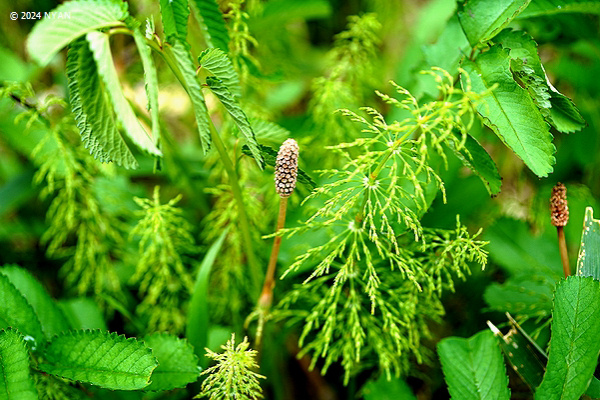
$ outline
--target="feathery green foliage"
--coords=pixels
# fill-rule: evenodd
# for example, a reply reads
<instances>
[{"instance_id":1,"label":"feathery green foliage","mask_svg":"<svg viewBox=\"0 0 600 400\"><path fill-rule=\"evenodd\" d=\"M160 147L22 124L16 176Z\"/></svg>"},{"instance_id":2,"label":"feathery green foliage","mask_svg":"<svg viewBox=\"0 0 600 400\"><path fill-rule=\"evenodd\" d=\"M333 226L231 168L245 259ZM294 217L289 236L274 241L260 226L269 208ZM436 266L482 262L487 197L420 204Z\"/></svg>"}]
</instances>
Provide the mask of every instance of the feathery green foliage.
<instances>
[{"instance_id":1,"label":"feathery green foliage","mask_svg":"<svg viewBox=\"0 0 600 400\"><path fill-rule=\"evenodd\" d=\"M249 343L246 336L239 344L235 345L235 334L232 334L231 338L222 348L224 352L220 354L207 349L207 357L215 360L217 364L203 371L202 374L207 376L202 385L202 392L195 398L200 398L207 397L214 400L225 399L243 399L250 400L262 398L262 391L258 380L266 378L254 371L258 366L255 360L257 354L256 350L249 349Z\"/></svg>"},{"instance_id":2,"label":"feathery green foliage","mask_svg":"<svg viewBox=\"0 0 600 400\"><path fill-rule=\"evenodd\" d=\"M136 203L143 209L135 213L141 218L130 234L133 239L139 237L139 251L135 274L131 277L131 281L139 284L139 293L143 299L138 307L138 312L149 317L148 328L150 332L159 331L182 332L185 326L185 317L181 307L182 301L187 298L193 286L192 280L182 258L184 254L196 252L190 224L182 215L182 210L174 206L181 200L180 195L165 204L161 204L159 187L155 186L152 200L135 198Z\"/></svg>"}]
</instances>

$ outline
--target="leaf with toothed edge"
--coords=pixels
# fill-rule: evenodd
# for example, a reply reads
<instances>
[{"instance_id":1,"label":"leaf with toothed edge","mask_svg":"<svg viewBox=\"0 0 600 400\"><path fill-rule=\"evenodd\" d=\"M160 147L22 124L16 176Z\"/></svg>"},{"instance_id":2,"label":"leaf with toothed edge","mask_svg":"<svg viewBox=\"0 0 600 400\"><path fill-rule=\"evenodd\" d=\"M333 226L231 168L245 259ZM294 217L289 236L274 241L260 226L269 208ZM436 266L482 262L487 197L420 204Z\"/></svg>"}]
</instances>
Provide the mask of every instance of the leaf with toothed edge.
<instances>
[{"instance_id":1,"label":"leaf with toothed edge","mask_svg":"<svg viewBox=\"0 0 600 400\"><path fill-rule=\"evenodd\" d=\"M133 338L125 338L124 336L97 330L68 331L56 336L41 350L44 360L39 366L40 370L59 377L88 383L109 389L124 390L133 390L145 388L150 382L150 378L158 363L151 350L144 343Z\"/></svg>"},{"instance_id":2,"label":"leaf with toothed edge","mask_svg":"<svg viewBox=\"0 0 600 400\"><path fill-rule=\"evenodd\" d=\"M184 387L188 384L196 381L200 374L200 369L198 366L198 358L194 353L194 349L186 340L164 333L155 333L144 337L144 342L152 351L159 363L158 367L152 372L151 380L151 384L143 389L147 391L161 391Z\"/></svg>"},{"instance_id":3,"label":"leaf with toothed edge","mask_svg":"<svg viewBox=\"0 0 600 400\"><path fill-rule=\"evenodd\" d=\"M34 382L30 373L30 357L27 345L21 333L10 328L6 330L0 330L0 377L4 378L0 380L0 398L8 400L38 400L38 394Z\"/></svg>"},{"instance_id":4,"label":"leaf with toothed edge","mask_svg":"<svg viewBox=\"0 0 600 400\"><path fill-rule=\"evenodd\" d=\"M229 35L227 29L223 16L216 1L214 0L194 0L191 7L200 23L203 27L202 31L205 37L208 46L221 49L225 52L228 52Z\"/></svg>"},{"instance_id":5,"label":"leaf with toothed edge","mask_svg":"<svg viewBox=\"0 0 600 400\"><path fill-rule=\"evenodd\" d=\"M237 97L241 96L241 90L239 77L231 61L225 52L220 49L212 48L213 49L208 49L202 52L198 58L198 61L201 67L213 74L217 78L222 81L225 86Z\"/></svg>"},{"instance_id":6,"label":"leaf with toothed edge","mask_svg":"<svg viewBox=\"0 0 600 400\"><path fill-rule=\"evenodd\" d=\"M31 336L39 343L44 340L44 336L41 324L33 308L27 300L11 282L7 276L0 274L0 329L10 327L16 328L25 335Z\"/></svg>"},{"instance_id":7,"label":"leaf with toothed edge","mask_svg":"<svg viewBox=\"0 0 600 400\"><path fill-rule=\"evenodd\" d=\"M167 37L167 41L171 42L171 38L175 37L181 40L185 41L187 37L187 27L189 15L188 0L160 0L160 9L165 36Z\"/></svg>"}]
</instances>

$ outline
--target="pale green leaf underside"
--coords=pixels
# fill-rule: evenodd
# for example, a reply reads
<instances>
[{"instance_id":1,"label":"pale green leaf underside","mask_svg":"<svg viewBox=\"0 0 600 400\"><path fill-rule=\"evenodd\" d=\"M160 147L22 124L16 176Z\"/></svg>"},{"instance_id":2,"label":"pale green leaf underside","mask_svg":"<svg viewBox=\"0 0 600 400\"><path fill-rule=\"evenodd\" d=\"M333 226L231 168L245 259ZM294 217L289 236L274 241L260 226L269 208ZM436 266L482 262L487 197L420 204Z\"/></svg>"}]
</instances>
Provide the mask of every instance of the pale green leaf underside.
<instances>
[{"instance_id":1,"label":"pale green leaf underside","mask_svg":"<svg viewBox=\"0 0 600 400\"><path fill-rule=\"evenodd\" d=\"M521 84L527 89L546 120L559 131L565 133L572 132L582 129L585 125L585 121L571 100L557 91L549 82L538 54L537 43L525 32L506 29L494 38L494 42L500 43L505 49L510 49L511 69Z\"/></svg>"},{"instance_id":2,"label":"pale green leaf underside","mask_svg":"<svg viewBox=\"0 0 600 400\"><path fill-rule=\"evenodd\" d=\"M186 340L180 339L174 336L162 333L157 333L144 337L145 344L151 348L154 355L158 360L159 365L153 372L151 378L151 384L144 390L153 391L161 391L184 387L188 384L197 380L200 374L200 370L198 366L198 360L191 345Z\"/></svg>"},{"instance_id":3,"label":"pale green leaf underside","mask_svg":"<svg viewBox=\"0 0 600 400\"><path fill-rule=\"evenodd\" d=\"M112 106L109 98L105 91L105 86L98 75L95 61L85 39L80 39L71 44L67 58L66 72L68 81L71 107L85 148L89 150L91 155L100 162L114 162L118 165L131 169L136 169L138 164L117 128Z\"/></svg>"},{"instance_id":4,"label":"pale green leaf underside","mask_svg":"<svg viewBox=\"0 0 600 400\"><path fill-rule=\"evenodd\" d=\"M577 275L584 276L591 276L600 281L600 220L593 218L593 209L590 207L586 207L581 240L577 263Z\"/></svg>"},{"instance_id":5,"label":"pale green leaf underside","mask_svg":"<svg viewBox=\"0 0 600 400\"><path fill-rule=\"evenodd\" d=\"M131 338L127 339L114 333L109 333L95 330L93 331L73 331L56 336L43 350L44 360L39 366L41 370L47 373L73 380L89 383L110 389L125 390L134 390L146 387L149 383L151 375L158 363L152 352L144 343Z\"/></svg>"},{"instance_id":6,"label":"pale green leaf underside","mask_svg":"<svg viewBox=\"0 0 600 400\"><path fill-rule=\"evenodd\" d=\"M214 75L237 97L241 96L241 90L239 77L232 63L226 53L225 53L220 49L214 48L212 49L208 49L202 52L198 58L198 61L201 67Z\"/></svg>"},{"instance_id":7,"label":"pale green leaf underside","mask_svg":"<svg viewBox=\"0 0 600 400\"><path fill-rule=\"evenodd\" d=\"M548 361L544 378L534 398L547 400L558 399L578 399L586 391L595 370L600 350L600 297L600 282L591 277L571 276L557 285L555 296Z\"/></svg>"},{"instance_id":8,"label":"pale green leaf underside","mask_svg":"<svg viewBox=\"0 0 600 400\"><path fill-rule=\"evenodd\" d=\"M221 49L225 52L228 52L229 35L227 29L223 16L216 1L214 0L194 0L192 8L200 24L208 46Z\"/></svg>"},{"instance_id":9,"label":"pale green leaf underside","mask_svg":"<svg viewBox=\"0 0 600 400\"><path fill-rule=\"evenodd\" d=\"M478 112L483 118L484 123L509 147L515 152L536 175L543 178L553 171L555 159L553 155L555 150L549 130L549 126L544 120L540 112L527 92L514 81L509 66L510 58L507 50L503 50L500 45L495 45L488 51L479 55L474 61L464 59L463 67L470 77L473 91L482 92L493 88L492 92L486 95L483 100L477 107ZM466 77L462 76L462 85L466 86Z\"/></svg>"},{"instance_id":10,"label":"pale green leaf underside","mask_svg":"<svg viewBox=\"0 0 600 400\"><path fill-rule=\"evenodd\" d=\"M572 12L585 13L600 14L600 2L596 0L595 1L583 0L533 0L527 8L519 17L525 18L563 13L574 13Z\"/></svg>"},{"instance_id":11,"label":"pale green leaf underside","mask_svg":"<svg viewBox=\"0 0 600 400\"><path fill-rule=\"evenodd\" d=\"M461 161L465 166L469 168L481 179L490 195L497 195L500 191L502 182L501 177L492 158L476 139L468 135L463 149L457 150L454 142L450 141L451 148L454 153Z\"/></svg>"},{"instance_id":12,"label":"pale green leaf underside","mask_svg":"<svg viewBox=\"0 0 600 400\"><path fill-rule=\"evenodd\" d=\"M136 28L133 32L133 37L139 52L144 70L145 88L148 101L148 108L150 112L152 123L152 137L155 138L155 142L158 142L160 135L159 108L158 103L158 96L159 92L158 87L158 81L157 72L150 48L146 42L144 35Z\"/></svg>"},{"instance_id":13,"label":"pale green leaf underside","mask_svg":"<svg viewBox=\"0 0 600 400\"><path fill-rule=\"evenodd\" d=\"M164 32L167 38L175 37L181 40L185 41L187 36L187 27L189 12L188 4L187 0L160 0L160 8Z\"/></svg>"},{"instance_id":14,"label":"pale green leaf underside","mask_svg":"<svg viewBox=\"0 0 600 400\"><path fill-rule=\"evenodd\" d=\"M45 18L37 22L27 40L27 49L30 56L37 62L43 66L49 62L58 51L79 37L89 32L99 29L124 24L120 21L128 16L125 4L110 0L79 0L65 2L52 11L60 14L65 18L58 18L58 14L56 18Z\"/></svg>"},{"instance_id":15,"label":"pale green leaf underside","mask_svg":"<svg viewBox=\"0 0 600 400\"><path fill-rule=\"evenodd\" d=\"M22 335L15 330L11 329L0 330L0 398L7 400L34 400L38 399L38 394L32 378L30 374L30 362L28 349Z\"/></svg>"},{"instance_id":16,"label":"pale green leaf underside","mask_svg":"<svg viewBox=\"0 0 600 400\"><path fill-rule=\"evenodd\" d=\"M446 382L453 400L491 400L510 399L510 392L508 388L508 379L502 354L496 338L491 331L485 330L467 339L453 337L444 339L438 344L438 352Z\"/></svg>"},{"instance_id":17,"label":"pale green leaf underside","mask_svg":"<svg viewBox=\"0 0 600 400\"><path fill-rule=\"evenodd\" d=\"M208 334L210 326L209 320L208 293L210 272L215 261L218 256L225 237L229 229L227 228L211 246L204 258L198 270L191 299L188 307L189 311L186 329L186 336L193 347L195 354L201 359L201 365L205 367L208 361L205 355L205 348L208 344Z\"/></svg>"},{"instance_id":18,"label":"pale green leaf underside","mask_svg":"<svg viewBox=\"0 0 600 400\"><path fill-rule=\"evenodd\" d=\"M15 266L6 266L0 269L0 274L5 275L10 281L25 298L32 307L40 322L46 339L50 339L54 335L69 329L69 326L65 317L54 301L40 283L25 269Z\"/></svg>"},{"instance_id":19,"label":"pale green leaf underside","mask_svg":"<svg viewBox=\"0 0 600 400\"><path fill-rule=\"evenodd\" d=\"M184 80L185 88L191 100L202 146L205 154L209 150L211 141L210 132L210 124L212 123L209 119L208 110L202 93L200 84L197 78L196 72L187 43L175 39L171 48L172 53L176 60Z\"/></svg>"},{"instance_id":20,"label":"pale green leaf underside","mask_svg":"<svg viewBox=\"0 0 600 400\"><path fill-rule=\"evenodd\" d=\"M118 119L123 126L125 132L128 136L137 146L153 155L159 156L163 155L156 146L157 138L150 135L142 126L125 96L122 90L113 61L109 43L109 35L94 31L87 34L86 37L97 65L98 74L101 76L111 100Z\"/></svg>"},{"instance_id":21,"label":"pale green leaf underside","mask_svg":"<svg viewBox=\"0 0 600 400\"><path fill-rule=\"evenodd\" d=\"M22 334L31 336L39 343L43 342L44 337L41 325L37 316L33 308L24 297L4 274L0 274L0 329L11 327L18 329Z\"/></svg>"},{"instance_id":22,"label":"pale green leaf underside","mask_svg":"<svg viewBox=\"0 0 600 400\"><path fill-rule=\"evenodd\" d=\"M458 13L459 19L465 33L471 45L474 46L481 42L485 42L491 39L505 27L521 12L527 7L531 0L497 0L493 1L485 0L471 0L466 3L463 10Z\"/></svg>"},{"instance_id":23,"label":"pale green leaf underside","mask_svg":"<svg viewBox=\"0 0 600 400\"><path fill-rule=\"evenodd\" d=\"M245 114L229 90L219 79L212 77L207 77L207 84L224 106L245 138L253 157L262 170L264 167L264 161L253 130Z\"/></svg>"}]
</instances>

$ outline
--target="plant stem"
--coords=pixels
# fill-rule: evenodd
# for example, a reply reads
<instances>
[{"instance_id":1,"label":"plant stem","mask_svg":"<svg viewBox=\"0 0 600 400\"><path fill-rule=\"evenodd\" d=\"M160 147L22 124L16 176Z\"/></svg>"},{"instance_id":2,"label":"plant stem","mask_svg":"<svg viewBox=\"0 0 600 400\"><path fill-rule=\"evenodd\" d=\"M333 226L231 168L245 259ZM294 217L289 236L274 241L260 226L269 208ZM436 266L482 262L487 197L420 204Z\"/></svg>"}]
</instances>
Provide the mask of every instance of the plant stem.
<instances>
[{"instance_id":1,"label":"plant stem","mask_svg":"<svg viewBox=\"0 0 600 400\"><path fill-rule=\"evenodd\" d=\"M571 275L571 272L569 262L568 254L563 226L557 226L558 239L559 245L559 249L564 272L565 278Z\"/></svg>"},{"instance_id":2,"label":"plant stem","mask_svg":"<svg viewBox=\"0 0 600 400\"><path fill-rule=\"evenodd\" d=\"M265 316L272 304L273 296L273 290L275 286L275 277L276 265L280 248L282 237L277 234L274 239L274 242L262 290L258 301L257 308L259 311L259 321L257 330L256 341L258 345L261 341ZM287 197L281 197L280 199L279 212L275 234L284 228L286 215L287 203Z\"/></svg>"}]
</instances>

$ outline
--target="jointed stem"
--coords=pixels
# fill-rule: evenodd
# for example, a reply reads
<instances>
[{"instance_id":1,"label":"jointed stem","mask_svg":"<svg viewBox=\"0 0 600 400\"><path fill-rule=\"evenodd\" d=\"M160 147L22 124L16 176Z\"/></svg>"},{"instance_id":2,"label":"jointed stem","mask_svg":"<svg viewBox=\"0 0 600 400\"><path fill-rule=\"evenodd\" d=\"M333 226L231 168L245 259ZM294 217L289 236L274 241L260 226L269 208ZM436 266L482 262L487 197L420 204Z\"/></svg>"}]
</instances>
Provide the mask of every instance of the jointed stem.
<instances>
[{"instance_id":1,"label":"jointed stem","mask_svg":"<svg viewBox=\"0 0 600 400\"><path fill-rule=\"evenodd\" d=\"M564 230L562 226L557 226L558 239L559 245L559 249L564 272L565 278L571 275L571 272L569 262L568 254L565 237Z\"/></svg>"}]
</instances>

